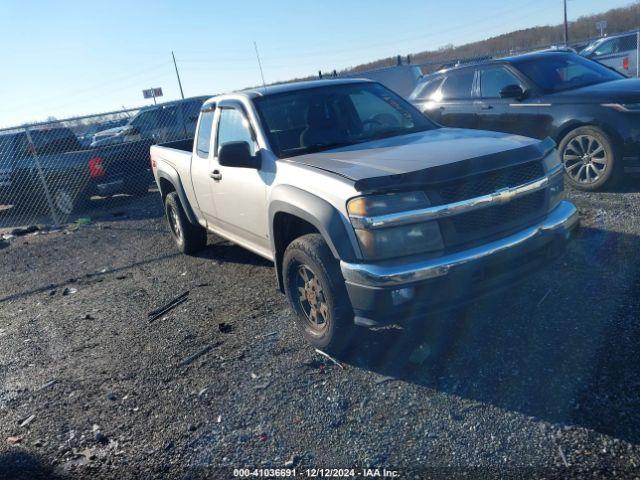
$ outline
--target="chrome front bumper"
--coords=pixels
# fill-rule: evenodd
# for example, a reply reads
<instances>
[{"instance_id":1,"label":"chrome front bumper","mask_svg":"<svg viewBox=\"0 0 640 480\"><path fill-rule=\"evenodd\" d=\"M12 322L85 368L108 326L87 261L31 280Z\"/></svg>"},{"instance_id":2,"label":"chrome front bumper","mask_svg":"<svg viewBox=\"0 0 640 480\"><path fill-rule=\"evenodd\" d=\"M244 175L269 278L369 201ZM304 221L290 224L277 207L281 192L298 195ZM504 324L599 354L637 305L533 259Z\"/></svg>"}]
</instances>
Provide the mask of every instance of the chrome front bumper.
<instances>
[{"instance_id":1,"label":"chrome front bumper","mask_svg":"<svg viewBox=\"0 0 640 480\"><path fill-rule=\"evenodd\" d=\"M563 201L539 223L509 236L474 248L440 257L408 262L387 262L375 264L369 264L341 262L341 270L347 284L378 287L391 287L445 276L459 268L481 261L491 261L492 257L498 258L504 253L510 252L527 251L532 244L561 239L568 240L573 229L579 222L577 209L573 204L567 201Z\"/></svg>"}]
</instances>

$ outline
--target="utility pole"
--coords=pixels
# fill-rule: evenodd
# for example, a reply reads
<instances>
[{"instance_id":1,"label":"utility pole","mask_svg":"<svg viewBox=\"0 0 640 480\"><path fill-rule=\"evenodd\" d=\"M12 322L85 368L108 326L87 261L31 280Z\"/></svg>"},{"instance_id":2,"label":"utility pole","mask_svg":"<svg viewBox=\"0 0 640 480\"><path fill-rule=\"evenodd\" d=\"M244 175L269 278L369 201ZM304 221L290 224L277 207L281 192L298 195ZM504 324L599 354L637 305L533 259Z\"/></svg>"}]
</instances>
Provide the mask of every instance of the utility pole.
<instances>
[{"instance_id":1,"label":"utility pole","mask_svg":"<svg viewBox=\"0 0 640 480\"><path fill-rule=\"evenodd\" d=\"M568 28L567 11L567 0L564 0L564 40L565 46L568 46L569 38Z\"/></svg>"},{"instance_id":2,"label":"utility pole","mask_svg":"<svg viewBox=\"0 0 640 480\"><path fill-rule=\"evenodd\" d=\"M182 99L184 99L184 95L182 86L176 61L175 56L173 51L170 53L172 53L173 61L176 73ZM155 98L154 96L154 100L155 102Z\"/></svg>"}]
</instances>

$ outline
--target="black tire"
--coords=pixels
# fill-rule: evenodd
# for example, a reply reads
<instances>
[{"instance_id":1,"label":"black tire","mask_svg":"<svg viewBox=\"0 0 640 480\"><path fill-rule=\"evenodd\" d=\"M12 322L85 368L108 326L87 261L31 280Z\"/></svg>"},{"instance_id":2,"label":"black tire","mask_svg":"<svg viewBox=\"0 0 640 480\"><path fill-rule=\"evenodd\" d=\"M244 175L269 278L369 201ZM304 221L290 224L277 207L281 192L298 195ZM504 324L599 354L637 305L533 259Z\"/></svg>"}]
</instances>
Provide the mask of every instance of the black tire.
<instances>
[{"instance_id":1,"label":"black tire","mask_svg":"<svg viewBox=\"0 0 640 480\"><path fill-rule=\"evenodd\" d=\"M353 321L354 315L338 263L320 234L307 234L292 241L285 252L283 260L283 276L286 295L296 315L296 322L305 339L316 348L335 356L342 356L353 342L356 331ZM316 313L314 319L313 309Z\"/></svg>"},{"instance_id":2,"label":"black tire","mask_svg":"<svg viewBox=\"0 0 640 480\"><path fill-rule=\"evenodd\" d=\"M176 192L170 192L165 199L165 212L172 236L178 248L182 253L189 254L193 254L203 249L207 243L207 233L206 229L199 225L195 225L190 222L186 215Z\"/></svg>"},{"instance_id":3,"label":"black tire","mask_svg":"<svg viewBox=\"0 0 640 480\"><path fill-rule=\"evenodd\" d=\"M622 168L618 152L609 136L598 127L589 126L576 128L567 134L559 144L558 153L565 169L565 178L568 184L576 189L584 191L597 191L605 187L611 187L620 179Z\"/></svg>"}]
</instances>

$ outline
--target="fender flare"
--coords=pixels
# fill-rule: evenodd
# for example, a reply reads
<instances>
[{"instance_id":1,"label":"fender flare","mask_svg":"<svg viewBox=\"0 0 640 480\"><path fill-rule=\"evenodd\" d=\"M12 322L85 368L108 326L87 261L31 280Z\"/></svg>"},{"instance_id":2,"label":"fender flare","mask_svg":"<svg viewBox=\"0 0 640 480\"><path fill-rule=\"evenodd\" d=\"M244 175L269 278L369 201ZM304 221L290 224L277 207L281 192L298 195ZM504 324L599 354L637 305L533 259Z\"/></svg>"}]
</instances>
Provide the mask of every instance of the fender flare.
<instances>
[{"instance_id":1,"label":"fender flare","mask_svg":"<svg viewBox=\"0 0 640 480\"><path fill-rule=\"evenodd\" d=\"M199 225L197 218L188 200L178 173L174 168L166 165L162 165L161 170L159 167L157 173L158 179L158 183L163 201L168 192L162 191L160 179L163 179L171 183L179 198L185 213L190 223L194 225Z\"/></svg>"},{"instance_id":2,"label":"fender flare","mask_svg":"<svg viewBox=\"0 0 640 480\"><path fill-rule=\"evenodd\" d=\"M315 227L327 243L334 257L339 260L350 261L356 261L359 257L359 251L354 231L337 209L325 200L315 195L295 187L287 185L282 185L274 188L269 206L269 232L272 250L274 254L275 265L279 286L282 287L281 268L283 252L278 252L277 243L277 233L274 228L276 215L280 213L286 213L300 218Z\"/></svg>"}]
</instances>

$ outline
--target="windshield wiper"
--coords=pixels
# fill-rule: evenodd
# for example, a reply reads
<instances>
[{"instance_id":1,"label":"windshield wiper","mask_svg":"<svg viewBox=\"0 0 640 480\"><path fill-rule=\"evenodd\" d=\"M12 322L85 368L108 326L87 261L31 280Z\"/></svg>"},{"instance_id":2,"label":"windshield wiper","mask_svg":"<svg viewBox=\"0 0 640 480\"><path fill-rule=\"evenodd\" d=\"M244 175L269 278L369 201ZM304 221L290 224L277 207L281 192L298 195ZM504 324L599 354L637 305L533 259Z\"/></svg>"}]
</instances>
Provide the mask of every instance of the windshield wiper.
<instances>
[{"instance_id":1,"label":"windshield wiper","mask_svg":"<svg viewBox=\"0 0 640 480\"><path fill-rule=\"evenodd\" d=\"M347 142L338 142L323 144L319 144L313 145L299 149L299 151L295 153L290 151L288 155L299 155L318 152L331 149L338 148L354 145L361 142L355 141L349 141Z\"/></svg>"},{"instance_id":2,"label":"windshield wiper","mask_svg":"<svg viewBox=\"0 0 640 480\"><path fill-rule=\"evenodd\" d=\"M429 128L424 128L420 127L407 129L400 127L401 128L396 128L384 130L377 133L367 138L365 141L367 141L386 138L398 135L406 135L423 131L429 130Z\"/></svg>"}]
</instances>

